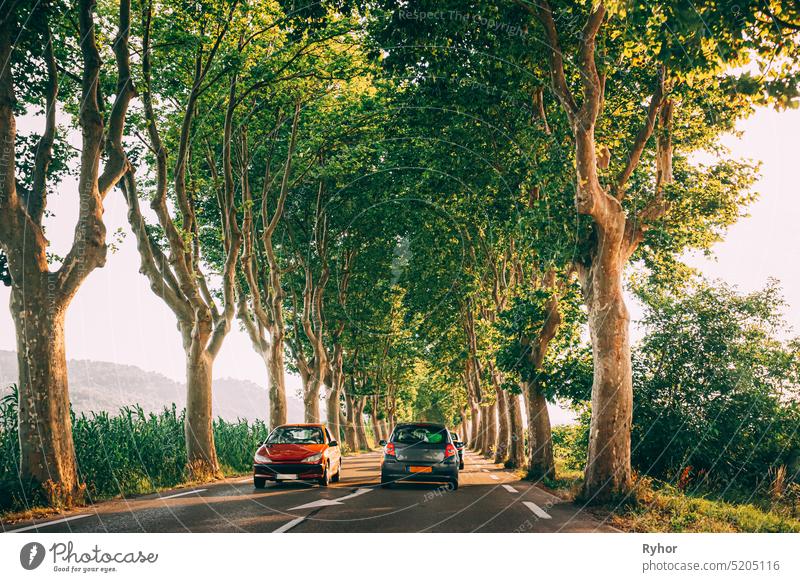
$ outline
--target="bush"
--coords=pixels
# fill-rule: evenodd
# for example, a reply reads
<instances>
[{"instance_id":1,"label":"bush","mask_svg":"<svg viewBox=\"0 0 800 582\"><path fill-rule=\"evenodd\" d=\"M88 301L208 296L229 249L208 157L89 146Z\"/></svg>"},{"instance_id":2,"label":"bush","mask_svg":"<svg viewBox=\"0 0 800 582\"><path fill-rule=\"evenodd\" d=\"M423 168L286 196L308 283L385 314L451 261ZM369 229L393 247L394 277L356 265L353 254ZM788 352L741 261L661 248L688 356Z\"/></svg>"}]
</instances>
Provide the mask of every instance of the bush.
<instances>
[{"instance_id":1,"label":"bush","mask_svg":"<svg viewBox=\"0 0 800 582\"><path fill-rule=\"evenodd\" d=\"M579 409L579 423L552 427L552 437L555 457L563 462L566 469L582 471L585 467L589 440L589 426L591 415L589 404L582 404Z\"/></svg>"},{"instance_id":2,"label":"bush","mask_svg":"<svg viewBox=\"0 0 800 582\"><path fill-rule=\"evenodd\" d=\"M780 340L782 299L774 282L762 291L742 295L720 283L710 284L701 282L687 292L648 294L644 298L649 308L644 321L647 333L634 353L634 404L632 444L632 462L640 472L670 481L683 490L694 491L698 489L723 492L730 497L740 491L749 499L754 491L767 495L772 475L779 466L787 466L789 480L797 478L797 459L800 443L797 427L800 422L800 344L797 340L786 342Z\"/></svg>"},{"instance_id":3,"label":"bush","mask_svg":"<svg viewBox=\"0 0 800 582\"><path fill-rule=\"evenodd\" d=\"M178 412L174 404L158 413L145 413L140 406L124 407L116 416L103 412L73 416L73 433L80 480L85 483L89 499L94 500L116 496L147 493L181 484L187 479L184 431L184 411ZM21 510L44 502L35 492L23 492L20 487L19 472L19 452L17 422L17 389L12 386L12 392L0 400L0 450L2 457L0 464L0 510ZM267 426L258 420L251 424L244 420L229 422L220 418L214 421L214 434L220 465L225 473L245 472L251 469L254 449L267 437Z\"/></svg>"}]
</instances>

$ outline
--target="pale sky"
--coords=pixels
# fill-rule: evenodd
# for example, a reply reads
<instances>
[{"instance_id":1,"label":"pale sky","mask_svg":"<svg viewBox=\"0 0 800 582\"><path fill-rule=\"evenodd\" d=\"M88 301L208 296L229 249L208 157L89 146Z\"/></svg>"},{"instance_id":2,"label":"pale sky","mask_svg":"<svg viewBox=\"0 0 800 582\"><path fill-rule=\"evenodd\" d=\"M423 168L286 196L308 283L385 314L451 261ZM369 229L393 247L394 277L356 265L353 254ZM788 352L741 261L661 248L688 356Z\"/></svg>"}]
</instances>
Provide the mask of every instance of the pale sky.
<instances>
[{"instance_id":1,"label":"pale sky","mask_svg":"<svg viewBox=\"0 0 800 582\"><path fill-rule=\"evenodd\" d=\"M750 215L731 228L725 241L715 246L715 258L694 257L689 261L709 277L722 279L747 291L762 287L770 276L780 280L788 306L786 318L800 333L800 269L798 265L800 242L800 200L797 175L800 165L797 142L800 131L800 111L777 112L763 109L739 124L745 135L740 139L732 137L724 139L735 158L762 160L762 177L756 186L762 197L750 208ZM94 271L80 289L68 311L66 330L67 357L71 359L88 359L136 365L180 381L184 380L184 358L174 316L150 290L144 277L138 273L139 261L133 238L127 226L124 199L116 188L108 196L105 206L105 219L109 235L121 227L127 234L117 253L110 254L105 268ZM234 325L215 363L214 376L247 379L263 385L266 374L263 362L252 349L246 336ZM77 208L74 182L62 185L62 194L51 198L49 206L60 220L47 230L55 252L60 253L70 244ZM15 350L13 323L8 308L9 290L0 284L0 349ZM294 393L300 380L292 377L287 388ZM634 320L641 311L632 304L631 310Z\"/></svg>"}]
</instances>

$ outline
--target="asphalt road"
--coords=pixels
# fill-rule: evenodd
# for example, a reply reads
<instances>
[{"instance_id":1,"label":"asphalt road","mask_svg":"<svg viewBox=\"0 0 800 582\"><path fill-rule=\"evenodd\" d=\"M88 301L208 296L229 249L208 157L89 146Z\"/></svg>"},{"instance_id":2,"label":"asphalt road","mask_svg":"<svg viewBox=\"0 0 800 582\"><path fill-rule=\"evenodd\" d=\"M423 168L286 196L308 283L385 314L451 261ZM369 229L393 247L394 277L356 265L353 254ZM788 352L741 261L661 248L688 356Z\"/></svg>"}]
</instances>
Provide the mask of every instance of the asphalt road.
<instances>
[{"instance_id":1,"label":"asphalt road","mask_svg":"<svg viewBox=\"0 0 800 582\"><path fill-rule=\"evenodd\" d=\"M404 484L386 490L378 486L381 454L375 452L345 458L341 481L326 488L304 483L269 484L262 490L253 489L252 478L234 478L192 488L177 489L152 495L110 501L36 522L0 523L4 532L38 531L51 533L112 532L289 532L323 533L346 532L579 532L616 531L575 504L563 501L529 482L521 481L512 473L476 454L467 451L465 469L460 472L460 488L452 492L442 485Z\"/></svg>"}]
</instances>

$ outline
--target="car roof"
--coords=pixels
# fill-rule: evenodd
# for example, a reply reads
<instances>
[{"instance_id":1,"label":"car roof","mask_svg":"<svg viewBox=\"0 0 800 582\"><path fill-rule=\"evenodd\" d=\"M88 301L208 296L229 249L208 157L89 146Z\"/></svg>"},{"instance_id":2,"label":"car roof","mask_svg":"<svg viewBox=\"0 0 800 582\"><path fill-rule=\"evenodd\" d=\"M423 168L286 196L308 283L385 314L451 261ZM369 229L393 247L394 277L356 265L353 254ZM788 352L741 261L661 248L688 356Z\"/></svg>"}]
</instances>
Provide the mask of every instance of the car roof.
<instances>
[{"instance_id":1,"label":"car roof","mask_svg":"<svg viewBox=\"0 0 800 582\"><path fill-rule=\"evenodd\" d=\"M445 425L439 423L425 422L415 422L405 422L399 423L395 426L399 427L416 426L437 428L442 429L446 428Z\"/></svg>"},{"instance_id":2,"label":"car roof","mask_svg":"<svg viewBox=\"0 0 800 582\"><path fill-rule=\"evenodd\" d=\"M320 423L288 423L286 424L282 424L275 428L279 428L300 427L312 427L323 428L327 425Z\"/></svg>"}]
</instances>

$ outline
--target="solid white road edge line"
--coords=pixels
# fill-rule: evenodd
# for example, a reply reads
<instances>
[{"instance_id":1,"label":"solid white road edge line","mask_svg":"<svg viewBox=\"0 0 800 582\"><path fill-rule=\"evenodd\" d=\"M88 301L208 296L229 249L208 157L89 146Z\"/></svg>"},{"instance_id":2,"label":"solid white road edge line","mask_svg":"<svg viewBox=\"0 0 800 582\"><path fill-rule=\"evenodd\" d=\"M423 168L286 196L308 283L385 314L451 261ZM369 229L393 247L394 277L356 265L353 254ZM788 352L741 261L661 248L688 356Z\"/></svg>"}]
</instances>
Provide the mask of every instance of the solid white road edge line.
<instances>
[{"instance_id":1,"label":"solid white road edge line","mask_svg":"<svg viewBox=\"0 0 800 582\"><path fill-rule=\"evenodd\" d=\"M542 519L551 519L551 516L538 506L534 503L529 501L524 501L523 504L527 507L538 517Z\"/></svg>"},{"instance_id":2,"label":"solid white road edge line","mask_svg":"<svg viewBox=\"0 0 800 582\"><path fill-rule=\"evenodd\" d=\"M305 515L294 519L287 523L276 529L273 533L282 533L286 532L305 520Z\"/></svg>"},{"instance_id":3,"label":"solid white road edge line","mask_svg":"<svg viewBox=\"0 0 800 582\"><path fill-rule=\"evenodd\" d=\"M8 533L17 533L26 531L35 530L46 527L79 519L83 518L88 517L95 514L82 514L51 521L45 522L12 530L8 530Z\"/></svg>"},{"instance_id":4,"label":"solid white road edge line","mask_svg":"<svg viewBox=\"0 0 800 582\"><path fill-rule=\"evenodd\" d=\"M174 494L169 496L161 497L160 498L161 500L165 500L170 499L201 492L207 491L207 489L196 489L198 490L193 490L185 492Z\"/></svg>"},{"instance_id":5,"label":"solid white road edge line","mask_svg":"<svg viewBox=\"0 0 800 582\"><path fill-rule=\"evenodd\" d=\"M513 487L509 485L505 484L503 484L502 487L511 493L518 493L518 491Z\"/></svg>"},{"instance_id":6,"label":"solid white road edge line","mask_svg":"<svg viewBox=\"0 0 800 582\"><path fill-rule=\"evenodd\" d=\"M499 477L495 476L497 475L491 474L490 473L489 477L494 480L499 480Z\"/></svg>"}]
</instances>

